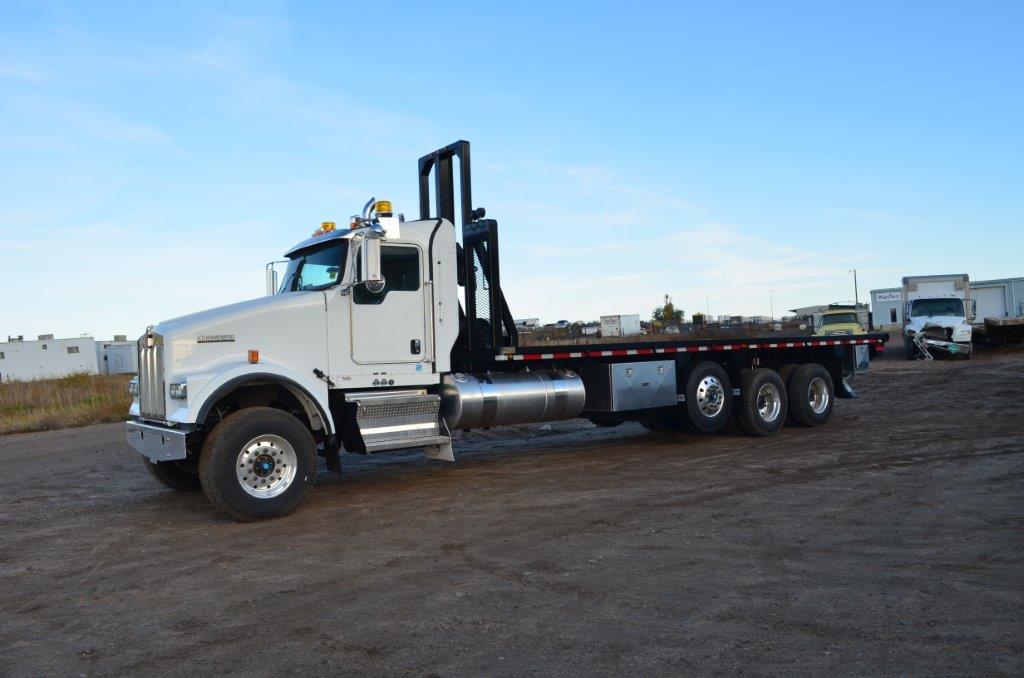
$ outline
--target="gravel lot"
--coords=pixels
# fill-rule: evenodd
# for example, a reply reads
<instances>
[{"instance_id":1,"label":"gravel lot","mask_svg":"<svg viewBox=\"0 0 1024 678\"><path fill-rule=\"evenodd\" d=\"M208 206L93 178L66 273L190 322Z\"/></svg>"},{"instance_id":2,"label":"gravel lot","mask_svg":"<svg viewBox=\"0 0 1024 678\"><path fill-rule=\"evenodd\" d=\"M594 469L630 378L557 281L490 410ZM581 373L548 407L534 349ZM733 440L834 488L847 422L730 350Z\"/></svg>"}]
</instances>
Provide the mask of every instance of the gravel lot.
<instances>
[{"instance_id":1,"label":"gravel lot","mask_svg":"<svg viewBox=\"0 0 1024 678\"><path fill-rule=\"evenodd\" d=\"M635 424L600 430L582 422L466 434L456 446L457 463L431 462L416 454L347 458L347 475L322 473L312 499L291 517L260 524L236 524L214 511L201 494L179 495L156 485L124 442L122 424L0 438L5 500L0 508L0 675L349 673L467 675L551 674L604 675L716 672L827 674L1024 674L1024 353L1004 352L961 362L880 361L856 383L861 399L839 402L833 422L818 430L787 428L775 438L651 434Z\"/></svg>"}]
</instances>

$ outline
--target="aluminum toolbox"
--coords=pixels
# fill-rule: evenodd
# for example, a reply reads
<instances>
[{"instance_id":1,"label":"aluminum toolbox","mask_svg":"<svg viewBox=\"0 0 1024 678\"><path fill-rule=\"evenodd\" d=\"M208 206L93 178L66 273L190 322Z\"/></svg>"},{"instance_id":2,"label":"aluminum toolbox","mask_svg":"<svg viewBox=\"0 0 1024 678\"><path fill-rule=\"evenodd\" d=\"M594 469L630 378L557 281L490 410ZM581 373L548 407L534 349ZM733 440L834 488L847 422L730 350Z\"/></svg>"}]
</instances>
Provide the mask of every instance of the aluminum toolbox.
<instances>
[{"instance_id":1,"label":"aluminum toolbox","mask_svg":"<svg viewBox=\"0 0 1024 678\"><path fill-rule=\"evenodd\" d=\"M663 361L637 362L589 365L582 368L580 373L586 389L585 411L604 412L616 412L669 406L677 404L675 361Z\"/></svg>"}]
</instances>

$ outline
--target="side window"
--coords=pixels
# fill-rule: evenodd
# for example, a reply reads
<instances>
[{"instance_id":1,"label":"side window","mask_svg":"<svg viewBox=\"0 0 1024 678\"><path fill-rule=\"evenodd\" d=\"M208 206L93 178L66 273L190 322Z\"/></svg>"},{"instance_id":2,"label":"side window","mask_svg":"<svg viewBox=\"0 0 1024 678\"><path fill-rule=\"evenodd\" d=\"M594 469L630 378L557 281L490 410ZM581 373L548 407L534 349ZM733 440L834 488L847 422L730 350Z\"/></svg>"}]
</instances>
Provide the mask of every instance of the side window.
<instances>
[{"instance_id":1,"label":"side window","mask_svg":"<svg viewBox=\"0 0 1024 678\"><path fill-rule=\"evenodd\" d=\"M363 286L356 286L353 290L353 302L359 304L381 304L389 292L416 291L420 288L420 253L418 248L408 246L382 245L381 252L381 267L385 282L385 286L381 292L375 294L370 292ZM357 256L357 272L361 274Z\"/></svg>"}]
</instances>

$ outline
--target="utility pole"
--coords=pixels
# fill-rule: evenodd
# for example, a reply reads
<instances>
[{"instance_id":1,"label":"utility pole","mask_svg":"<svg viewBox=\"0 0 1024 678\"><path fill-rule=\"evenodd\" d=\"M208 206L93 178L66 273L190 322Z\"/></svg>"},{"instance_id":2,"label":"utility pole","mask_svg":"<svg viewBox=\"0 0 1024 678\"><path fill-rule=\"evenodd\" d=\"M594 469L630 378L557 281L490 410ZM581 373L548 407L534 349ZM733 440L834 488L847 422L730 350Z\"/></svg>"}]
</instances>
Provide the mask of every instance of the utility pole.
<instances>
[{"instance_id":1,"label":"utility pole","mask_svg":"<svg viewBox=\"0 0 1024 678\"><path fill-rule=\"evenodd\" d=\"M769 290L770 298L770 316L771 320L774 320L773 299L773 290Z\"/></svg>"},{"instance_id":2,"label":"utility pole","mask_svg":"<svg viewBox=\"0 0 1024 678\"><path fill-rule=\"evenodd\" d=\"M706 318L707 318L706 322L710 322L709 300L709 298L706 297Z\"/></svg>"},{"instance_id":3,"label":"utility pole","mask_svg":"<svg viewBox=\"0 0 1024 678\"><path fill-rule=\"evenodd\" d=\"M855 292L855 306L859 304L859 299L857 281L857 274L856 269L853 269L849 272L852 272L853 276Z\"/></svg>"}]
</instances>

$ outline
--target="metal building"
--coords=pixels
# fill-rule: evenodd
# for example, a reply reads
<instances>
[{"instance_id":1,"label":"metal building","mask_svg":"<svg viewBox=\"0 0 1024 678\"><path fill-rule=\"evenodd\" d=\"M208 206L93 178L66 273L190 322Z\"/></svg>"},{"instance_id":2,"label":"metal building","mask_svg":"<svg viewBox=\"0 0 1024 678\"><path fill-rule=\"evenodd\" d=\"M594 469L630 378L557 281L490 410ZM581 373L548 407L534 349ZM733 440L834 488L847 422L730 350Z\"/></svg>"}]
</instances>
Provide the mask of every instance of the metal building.
<instances>
[{"instance_id":1,"label":"metal building","mask_svg":"<svg viewBox=\"0 0 1024 678\"><path fill-rule=\"evenodd\" d=\"M117 335L113 341L96 342L97 363L99 374L136 374L138 370L138 354L136 342L128 341L121 335Z\"/></svg>"},{"instance_id":2,"label":"metal building","mask_svg":"<svg viewBox=\"0 0 1024 678\"><path fill-rule=\"evenodd\" d=\"M885 331L897 330L901 328L903 315L901 307L901 287L874 290L870 291L871 301L871 319L873 328Z\"/></svg>"},{"instance_id":3,"label":"metal building","mask_svg":"<svg viewBox=\"0 0 1024 678\"><path fill-rule=\"evenodd\" d=\"M999 318L1020 316L1024 315L1024 277L1002 279L970 281L970 294L976 305L976 320L980 321L987 317ZM901 306L901 287L871 290L871 307L874 327L883 330L895 330L903 327L903 310Z\"/></svg>"},{"instance_id":4,"label":"metal building","mask_svg":"<svg viewBox=\"0 0 1024 678\"><path fill-rule=\"evenodd\" d=\"M17 380L31 380L61 377L76 373L96 374L98 370L95 340L91 337L84 337L61 339L54 339L53 335L40 335L37 340L9 339L5 342L0 342L0 380L6 381Z\"/></svg>"}]
</instances>

